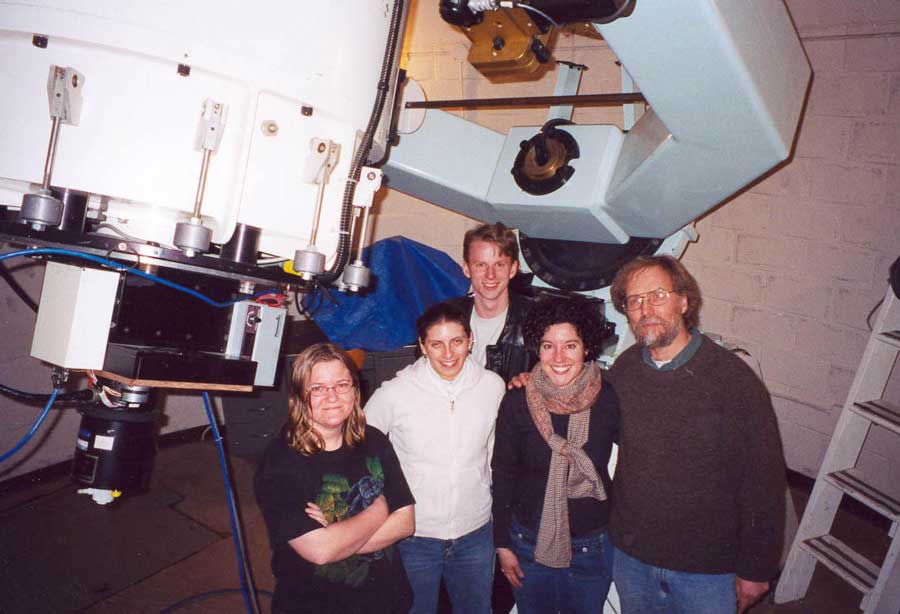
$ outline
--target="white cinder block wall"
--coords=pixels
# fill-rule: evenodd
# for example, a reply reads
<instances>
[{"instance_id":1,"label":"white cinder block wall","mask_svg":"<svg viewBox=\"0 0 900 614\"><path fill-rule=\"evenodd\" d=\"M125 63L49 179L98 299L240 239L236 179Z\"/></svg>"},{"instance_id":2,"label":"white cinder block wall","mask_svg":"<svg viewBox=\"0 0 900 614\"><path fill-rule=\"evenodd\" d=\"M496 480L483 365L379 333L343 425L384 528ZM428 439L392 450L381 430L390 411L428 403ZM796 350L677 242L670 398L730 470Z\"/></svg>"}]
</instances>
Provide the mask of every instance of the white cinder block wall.
<instances>
[{"instance_id":1,"label":"white cinder block wall","mask_svg":"<svg viewBox=\"0 0 900 614\"><path fill-rule=\"evenodd\" d=\"M703 326L751 351L774 398L789 468L808 475L816 474L868 337L866 317L885 292L888 267L900 254L900 3L896 0L788 0L787 4L812 64L815 77L792 161L699 221L700 240L688 248L684 260L700 281L704 294ZM420 0L413 5L403 59L410 76L420 82L430 99L550 94L556 79L554 71L531 83L492 85L465 62L468 39L441 21L432 0ZM374 229L376 239L402 233L461 258L461 237L475 221L389 190L381 199ZM620 92L620 77L611 52L600 39L561 35L555 42L554 57L589 65L582 82L581 93ZM900 441L877 427L870 434L860 462L892 491L900 493ZM540 125L545 119L545 110L467 110L462 116L501 132L515 125ZM577 108L575 122L621 124L621 111L613 108ZM900 401L900 372L897 368L886 395L895 402Z\"/></svg>"}]
</instances>

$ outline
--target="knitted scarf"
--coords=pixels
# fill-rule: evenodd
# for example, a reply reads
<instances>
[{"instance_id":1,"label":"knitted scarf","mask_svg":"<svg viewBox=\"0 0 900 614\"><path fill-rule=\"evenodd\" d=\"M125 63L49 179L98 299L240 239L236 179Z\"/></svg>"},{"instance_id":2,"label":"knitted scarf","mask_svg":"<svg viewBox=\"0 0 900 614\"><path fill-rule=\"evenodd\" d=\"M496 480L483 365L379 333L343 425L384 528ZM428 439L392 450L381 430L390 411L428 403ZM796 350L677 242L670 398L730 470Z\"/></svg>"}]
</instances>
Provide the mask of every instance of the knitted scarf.
<instances>
[{"instance_id":1,"label":"knitted scarf","mask_svg":"<svg viewBox=\"0 0 900 614\"><path fill-rule=\"evenodd\" d=\"M567 568L571 560L571 542L568 512L568 499L590 497L605 501L606 494L593 463L582 448L588 437L591 408L601 390L601 370L595 363L585 364L580 374L565 387L557 387L546 377L539 362L532 371L526 387L526 398L530 414L538 430L552 450L550 465L535 553L535 561L553 568ZM550 413L570 415L566 440L553 432Z\"/></svg>"}]
</instances>

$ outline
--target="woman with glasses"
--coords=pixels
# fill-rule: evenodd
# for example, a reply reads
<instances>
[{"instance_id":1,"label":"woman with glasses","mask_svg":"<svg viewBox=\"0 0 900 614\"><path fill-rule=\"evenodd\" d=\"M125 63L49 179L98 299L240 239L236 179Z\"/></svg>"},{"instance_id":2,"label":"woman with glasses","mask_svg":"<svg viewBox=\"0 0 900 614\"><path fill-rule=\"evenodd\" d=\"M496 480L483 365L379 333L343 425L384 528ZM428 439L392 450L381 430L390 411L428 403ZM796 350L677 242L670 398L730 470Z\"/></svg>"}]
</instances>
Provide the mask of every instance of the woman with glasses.
<instances>
[{"instance_id":1,"label":"woman with glasses","mask_svg":"<svg viewBox=\"0 0 900 614\"><path fill-rule=\"evenodd\" d=\"M512 585L519 614L577 614L601 611L611 583L613 551L607 537L610 483L607 465L619 427L618 399L594 361L600 353L604 322L597 305L582 299L551 298L533 305L523 328L526 345L538 352L539 360L523 387L509 391L503 400L498 417L495 449L492 462L494 539L501 570Z\"/></svg>"},{"instance_id":2,"label":"woman with glasses","mask_svg":"<svg viewBox=\"0 0 900 614\"><path fill-rule=\"evenodd\" d=\"M423 356L380 387L365 406L368 423L387 433L394 446L417 502L415 535L399 543L398 548L414 591L413 614L434 614L437 608L439 587L443 577L455 614L490 614L494 549L491 524L490 460L493 446L496 414L506 387L499 376L481 367L469 356L473 341L468 316L451 304L441 303L428 308L416 322L418 340Z\"/></svg>"},{"instance_id":3,"label":"woman with glasses","mask_svg":"<svg viewBox=\"0 0 900 614\"><path fill-rule=\"evenodd\" d=\"M409 582L392 544L412 533L415 524L413 499L391 444L380 431L367 426L360 404L358 374L351 360L335 345L322 343L308 347L294 361L290 386L289 417L281 436L267 448L255 475L256 496L266 523L273 552L272 567L277 580L272 607L272 613L379 613L392 614L408 611L412 598Z\"/></svg>"}]
</instances>

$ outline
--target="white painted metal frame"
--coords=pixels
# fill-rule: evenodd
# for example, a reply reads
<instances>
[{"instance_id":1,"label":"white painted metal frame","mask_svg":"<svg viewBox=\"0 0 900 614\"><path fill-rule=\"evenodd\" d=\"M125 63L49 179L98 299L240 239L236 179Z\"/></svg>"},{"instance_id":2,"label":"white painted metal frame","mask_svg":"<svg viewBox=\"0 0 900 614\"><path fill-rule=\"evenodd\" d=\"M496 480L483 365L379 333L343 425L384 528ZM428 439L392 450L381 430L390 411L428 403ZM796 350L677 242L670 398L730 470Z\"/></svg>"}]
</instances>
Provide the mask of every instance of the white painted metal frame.
<instances>
[{"instance_id":1,"label":"white painted metal frame","mask_svg":"<svg viewBox=\"0 0 900 614\"><path fill-rule=\"evenodd\" d=\"M879 424L895 434L900 446L900 408L881 399L900 350L900 300L889 287L831 440L775 594L776 604L801 599L806 594L816 563L821 563L863 593L861 607L866 614L896 614L900 609L900 524L900 502L878 488L856 464L871 424ZM891 520L891 545L881 565L876 565L839 540L828 534L844 493L852 497Z\"/></svg>"},{"instance_id":2,"label":"white painted metal frame","mask_svg":"<svg viewBox=\"0 0 900 614\"><path fill-rule=\"evenodd\" d=\"M625 243L629 237L668 237L786 159L790 153L810 79L810 67L782 0L641 0L631 16L598 28L651 107L626 134L611 126L622 138L581 126L587 139L599 134L604 140L591 147L579 140L583 155L572 164L577 167L573 185L542 197L529 196L516 187L510 172L524 130L514 128L503 145L492 131L439 111L428 111L419 131L404 135L391 153L386 169L390 187L487 222L501 220L514 227L531 227L529 234L540 238L585 240L585 216L593 217L596 225L606 229L593 234L598 242ZM534 224L537 215L555 221L551 225ZM529 127L524 132L534 134L540 127ZM492 163L492 174L484 169Z\"/></svg>"}]
</instances>

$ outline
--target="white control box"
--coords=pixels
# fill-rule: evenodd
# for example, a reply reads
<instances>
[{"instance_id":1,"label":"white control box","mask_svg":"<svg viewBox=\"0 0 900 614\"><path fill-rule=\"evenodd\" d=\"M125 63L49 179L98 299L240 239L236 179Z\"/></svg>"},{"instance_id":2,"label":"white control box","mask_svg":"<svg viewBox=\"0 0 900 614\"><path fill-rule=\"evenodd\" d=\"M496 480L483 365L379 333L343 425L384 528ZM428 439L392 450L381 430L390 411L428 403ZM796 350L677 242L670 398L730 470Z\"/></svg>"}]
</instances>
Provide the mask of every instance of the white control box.
<instances>
[{"instance_id":1,"label":"white control box","mask_svg":"<svg viewBox=\"0 0 900 614\"><path fill-rule=\"evenodd\" d=\"M119 284L120 273L52 262L46 264L39 309L32 342L31 355L38 359L64 368L85 369L103 369L111 321Z\"/></svg>"},{"instance_id":2,"label":"white control box","mask_svg":"<svg viewBox=\"0 0 900 614\"><path fill-rule=\"evenodd\" d=\"M257 364L254 386L270 386L274 384L281 344L287 317L287 310L282 307L273 307L248 301L237 303L232 307L232 318L225 353L226 357L233 358L248 357Z\"/></svg>"}]
</instances>

